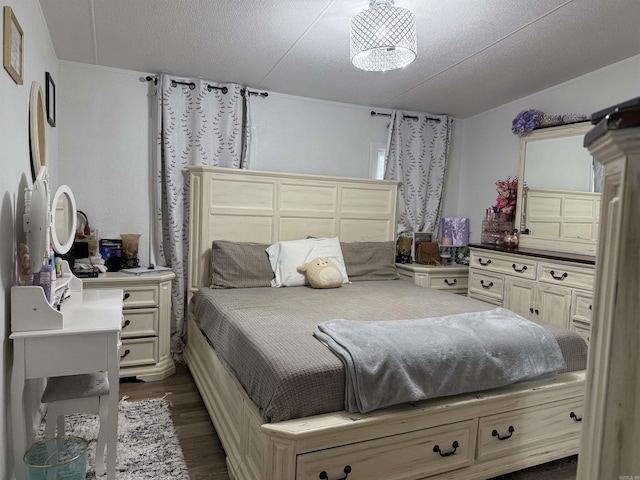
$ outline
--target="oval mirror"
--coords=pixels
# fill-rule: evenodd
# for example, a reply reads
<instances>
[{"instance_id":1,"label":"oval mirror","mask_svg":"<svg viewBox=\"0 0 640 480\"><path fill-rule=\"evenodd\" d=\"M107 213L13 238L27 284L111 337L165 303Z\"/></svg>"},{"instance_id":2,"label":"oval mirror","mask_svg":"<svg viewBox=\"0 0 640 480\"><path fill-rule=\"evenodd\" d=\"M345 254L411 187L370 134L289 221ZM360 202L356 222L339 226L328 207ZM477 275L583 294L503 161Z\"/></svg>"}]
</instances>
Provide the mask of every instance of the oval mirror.
<instances>
[{"instance_id":1,"label":"oval mirror","mask_svg":"<svg viewBox=\"0 0 640 480\"><path fill-rule=\"evenodd\" d=\"M35 81L31 84L29 113L30 145L32 180L35 182L41 167L47 167L46 136L46 118L44 97L41 85Z\"/></svg>"},{"instance_id":2,"label":"oval mirror","mask_svg":"<svg viewBox=\"0 0 640 480\"><path fill-rule=\"evenodd\" d=\"M45 252L47 247L47 229L49 226L49 198L47 181L46 176L46 168L41 168L32 188L28 209L25 209L25 231L27 235L27 244L29 248L30 266L32 274L40 272L44 263Z\"/></svg>"},{"instance_id":3,"label":"oval mirror","mask_svg":"<svg viewBox=\"0 0 640 480\"><path fill-rule=\"evenodd\" d=\"M75 239L77 215L76 204L74 196L70 188L65 185L61 185L57 190L53 197L51 207L51 240L54 251L60 254L64 254L69 251Z\"/></svg>"}]
</instances>

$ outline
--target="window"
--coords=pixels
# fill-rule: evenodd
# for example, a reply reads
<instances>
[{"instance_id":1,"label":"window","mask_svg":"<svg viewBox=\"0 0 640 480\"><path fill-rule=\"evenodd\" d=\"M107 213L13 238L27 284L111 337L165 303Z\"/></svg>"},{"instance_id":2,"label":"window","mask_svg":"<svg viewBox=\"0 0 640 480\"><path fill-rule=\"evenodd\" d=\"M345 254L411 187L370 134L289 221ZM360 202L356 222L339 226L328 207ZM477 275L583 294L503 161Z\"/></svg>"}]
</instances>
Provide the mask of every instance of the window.
<instances>
[{"instance_id":1,"label":"window","mask_svg":"<svg viewBox=\"0 0 640 480\"><path fill-rule=\"evenodd\" d=\"M372 142L370 145L370 170L369 174L370 178L377 179L383 179L384 177L385 166L386 146L385 144L378 142Z\"/></svg>"}]
</instances>

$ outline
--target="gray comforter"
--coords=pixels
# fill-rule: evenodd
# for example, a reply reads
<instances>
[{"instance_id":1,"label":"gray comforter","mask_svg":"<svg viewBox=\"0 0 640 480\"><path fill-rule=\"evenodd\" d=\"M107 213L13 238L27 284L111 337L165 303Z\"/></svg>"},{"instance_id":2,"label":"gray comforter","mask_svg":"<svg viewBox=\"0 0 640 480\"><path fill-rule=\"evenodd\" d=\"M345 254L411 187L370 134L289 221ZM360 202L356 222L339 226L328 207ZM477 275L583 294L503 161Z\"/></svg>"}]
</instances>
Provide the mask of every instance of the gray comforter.
<instances>
[{"instance_id":1,"label":"gray comforter","mask_svg":"<svg viewBox=\"0 0 640 480\"><path fill-rule=\"evenodd\" d=\"M341 359L346 369L345 409L350 412L368 412L396 404L494 388L522 381L553 379L565 365L559 346L553 335L542 327L504 308L497 308L489 311L463 313L442 317L392 321L354 321L342 319L330 320L319 325L314 335Z\"/></svg>"},{"instance_id":2,"label":"gray comforter","mask_svg":"<svg viewBox=\"0 0 640 480\"><path fill-rule=\"evenodd\" d=\"M345 386L345 370L341 360L312 335L319 323L340 317L352 320L393 320L444 316L458 313L489 310L496 307L483 302L437 290L425 289L404 281L389 281L356 282L334 289L313 289L309 287L274 288L214 289L203 288L193 296L191 308L201 329L215 350L218 357L235 375L252 400L258 406L265 421L278 421L335 411L344 410ZM558 340L569 370L585 369L586 361L586 344L577 334L552 325L544 325Z\"/></svg>"}]
</instances>

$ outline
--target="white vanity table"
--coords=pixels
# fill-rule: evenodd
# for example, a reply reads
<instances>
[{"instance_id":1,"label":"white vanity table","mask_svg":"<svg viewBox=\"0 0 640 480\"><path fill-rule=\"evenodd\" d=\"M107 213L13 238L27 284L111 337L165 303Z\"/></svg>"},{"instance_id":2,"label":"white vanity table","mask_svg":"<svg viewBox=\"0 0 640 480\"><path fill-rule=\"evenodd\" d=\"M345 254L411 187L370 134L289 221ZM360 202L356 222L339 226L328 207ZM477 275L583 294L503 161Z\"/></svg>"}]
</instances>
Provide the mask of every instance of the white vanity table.
<instances>
[{"instance_id":1,"label":"white vanity table","mask_svg":"<svg viewBox=\"0 0 640 480\"><path fill-rule=\"evenodd\" d=\"M65 263L65 283L69 282L71 295L62 303L59 311L48 303L41 288L30 286L12 286L12 331L10 338L13 342L14 355L11 385L11 406L14 423L13 430L13 442L16 480L24 480L25 472L22 457L27 449L27 431L33 431L33 426L26 420L23 403L24 383L28 379L80 374L106 371L109 379L108 424L106 440L107 448L107 480L115 480L115 462L117 435L119 367L119 351L123 298L123 290L83 290L81 281L70 274Z\"/></svg>"}]
</instances>

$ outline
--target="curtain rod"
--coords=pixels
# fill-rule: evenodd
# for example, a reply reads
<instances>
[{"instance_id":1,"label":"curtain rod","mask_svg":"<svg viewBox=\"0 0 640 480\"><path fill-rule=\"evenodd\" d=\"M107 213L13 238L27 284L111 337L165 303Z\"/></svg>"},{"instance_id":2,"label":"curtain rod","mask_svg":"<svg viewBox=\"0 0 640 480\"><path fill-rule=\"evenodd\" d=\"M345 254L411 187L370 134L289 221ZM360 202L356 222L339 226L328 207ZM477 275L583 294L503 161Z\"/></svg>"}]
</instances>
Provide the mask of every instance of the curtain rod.
<instances>
[{"instance_id":1,"label":"curtain rod","mask_svg":"<svg viewBox=\"0 0 640 480\"><path fill-rule=\"evenodd\" d=\"M187 86L191 90L195 89L195 82L182 82L172 79L171 82L172 86L175 87L179 84ZM245 94L245 90L250 95L254 95L263 97L263 98L268 96L268 92L260 92L249 90L245 88L241 89L241 94ZM208 84L206 89L210 92L214 89L220 90L224 94L228 93L228 89L225 85L221 87ZM147 81L153 81L157 86L158 77L146 76L145 79Z\"/></svg>"},{"instance_id":2,"label":"curtain rod","mask_svg":"<svg viewBox=\"0 0 640 480\"><path fill-rule=\"evenodd\" d=\"M370 113L371 116L391 116L391 114L386 113L376 112L372 110ZM440 118L426 117L426 120L434 121L438 123L440 123ZM403 118L407 118L416 120L420 117L415 116L405 115L403 113Z\"/></svg>"}]
</instances>

